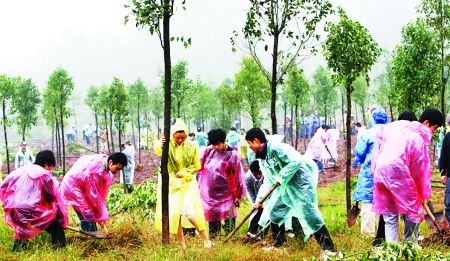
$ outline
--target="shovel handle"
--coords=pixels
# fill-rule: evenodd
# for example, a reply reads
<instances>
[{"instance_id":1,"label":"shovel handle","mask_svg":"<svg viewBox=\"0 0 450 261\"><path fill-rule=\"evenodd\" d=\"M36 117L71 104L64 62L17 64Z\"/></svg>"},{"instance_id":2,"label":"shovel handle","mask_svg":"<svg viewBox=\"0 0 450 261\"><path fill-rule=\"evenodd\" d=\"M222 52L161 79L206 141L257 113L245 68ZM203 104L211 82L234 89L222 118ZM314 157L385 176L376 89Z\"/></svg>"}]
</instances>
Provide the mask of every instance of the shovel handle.
<instances>
[{"instance_id":1,"label":"shovel handle","mask_svg":"<svg viewBox=\"0 0 450 261\"><path fill-rule=\"evenodd\" d=\"M431 219L436 227L439 233L440 234L441 234L442 236L443 232L433 213L431 211L429 207L426 203L422 203L424 204L422 205L424 209Z\"/></svg>"},{"instance_id":2,"label":"shovel handle","mask_svg":"<svg viewBox=\"0 0 450 261\"><path fill-rule=\"evenodd\" d=\"M225 237L224 243L228 241L237 231L246 221L253 213L253 212L257 210L254 208L252 208L250 212L244 218L230 233L226 238ZM261 205L270 195L280 184L277 182L264 196L260 201Z\"/></svg>"},{"instance_id":3,"label":"shovel handle","mask_svg":"<svg viewBox=\"0 0 450 261\"><path fill-rule=\"evenodd\" d=\"M100 237L85 231L69 226L68 226L64 229L66 229L76 232L98 239L104 239L107 237Z\"/></svg>"}]
</instances>

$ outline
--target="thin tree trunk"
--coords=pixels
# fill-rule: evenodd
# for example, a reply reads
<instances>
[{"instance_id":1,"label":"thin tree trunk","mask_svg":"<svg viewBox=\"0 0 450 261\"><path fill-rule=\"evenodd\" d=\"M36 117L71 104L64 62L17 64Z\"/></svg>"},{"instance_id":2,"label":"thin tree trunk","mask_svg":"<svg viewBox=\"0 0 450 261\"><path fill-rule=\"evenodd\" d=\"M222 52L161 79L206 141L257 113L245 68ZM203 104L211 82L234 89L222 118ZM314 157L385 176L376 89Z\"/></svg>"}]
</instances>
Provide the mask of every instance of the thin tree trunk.
<instances>
[{"instance_id":1,"label":"thin tree trunk","mask_svg":"<svg viewBox=\"0 0 450 261\"><path fill-rule=\"evenodd\" d=\"M54 145L56 143L55 138L56 140L55 133L55 128L53 123L52 126L52 139L51 137L52 141L52 146L51 144L52 148L52 152L53 151L55 150Z\"/></svg>"},{"instance_id":2,"label":"thin tree trunk","mask_svg":"<svg viewBox=\"0 0 450 261\"><path fill-rule=\"evenodd\" d=\"M341 102L342 108L341 106L342 120L342 132L345 133L345 122L344 113L345 115L344 110L345 110L344 97L343 90L341 90Z\"/></svg>"},{"instance_id":3,"label":"thin tree trunk","mask_svg":"<svg viewBox=\"0 0 450 261\"><path fill-rule=\"evenodd\" d=\"M274 41L272 57L272 69L271 90L271 110L272 130L272 134L277 134L277 123L276 112L277 82L277 69L278 55L278 51L279 33L277 27L274 31ZM292 135L291 138L292 140Z\"/></svg>"},{"instance_id":4,"label":"thin tree trunk","mask_svg":"<svg viewBox=\"0 0 450 261\"><path fill-rule=\"evenodd\" d=\"M361 109L362 113L364 126L368 126L368 121L367 123L366 117L364 105L364 103L361 104Z\"/></svg>"},{"instance_id":5,"label":"thin tree trunk","mask_svg":"<svg viewBox=\"0 0 450 261\"><path fill-rule=\"evenodd\" d=\"M138 133L138 144L139 142L138 149L138 159L140 165L141 163L141 136L140 132L141 128L140 117L140 105L139 100L138 98L137 111L137 115Z\"/></svg>"},{"instance_id":6,"label":"thin tree trunk","mask_svg":"<svg viewBox=\"0 0 450 261\"><path fill-rule=\"evenodd\" d=\"M63 176L64 176L66 172L65 171L65 145L64 128L64 121L63 108L61 104L60 110L60 114L61 128L61 132L62 150L62 158ZM62 95L60 98L60 102L62 102Z\"/></svg>"},{"instance_id":7,"label":"thin tree trunk","mask_svg":"<svg viewBox=\"0 0 450 261\"><path fill-rule=\"evenodd\" d=\"M287 104L285 101L283 106L284 108L284 117L283 132L283 133L286 138L286 126L287 110Z\"/></svg>"},{"instance_id":8,"label":"thin tree trunk","mask_svg":"<svg viewBox=\"0 0 450 261\"><path fill-rule=\"evenodd\" d=\"M114 145L113 132L113 124L112 113L110 110L109 114L109 118L110 122L109 120L110 128L110 133L111 149L112 153L116 152L115 151Z\"/></svg>"},{"instance_id":9,"label":"thin tree trunk","mask_svg":"<svg viewBox=\"0 0 450 261\"><path fill-rule=\"evenodd\" d=\"M294 121L295 123L294 118L294 107L295 106L291 105L291 129L289 131L289 135L291 139L291 144L293 148L294 146Z\"/></svg>"},{"instance_id":10,"label":"thin tree trunk","mask_svg":"<svg viewBox=\"0 0 450 261\"><path fill-rule=\"evenodd\" d=\"M136 145L135 130L135 126L133 122L133 120L131 120L132 134L132 140L134 145ZM125 134L124 138L126 136Z\"/></svg>"},{"instance_id":11,"label":"thin tree trunk","mask_svg":"<svg viewBox=\"0 0 450 261\"><path fill-rule=\"evenodd\" d=\"M99 130L98 121L98 114L96 113L94 113L95 118L96 132L96 151L98 155L99 153L99 137L98 128Z\"/></svg>"},{"instance_id":12,"label":"thin tree trunk","mask_svg":"<svg viewBox=\"0 0 450 261\"><path fill-rule=\"evenodd\" d=\"M296 132L295 146L296 151L298 149L299 129L300 124L298 123L300 123L298 117L298 102L297 100L295 107L295 117L296 129L295 134Z\"/></svg>"},{"instance_id":13,"label":"thin tree trunk","mask_svg":"<svg viewBox=\"0 0 450 261\"><path fill-rule=\"evenodd\" d=\"M3 125L4 129L5 147L6 154L7 166L7 171L8 175L11 171L10 168L9 151L8 146L7 131L6 124L7 120L6 115L6 100L4 97L3 102L3 107L2 105L3 111Z\"/></svg>"},{"instance_id":14,"label":"thin tree trunk","mask_svg":"<svg viewBox=\"0 0 450 261\"><path fill-rule=\"evenodd\" d=\"M392 105L390 101L388 101L389 111L390 111L391 119L392 122L395 121L393 113L393 110Z\"/></svg>"},{"instance_id":15,"label":"thin tree trunk","mask_svg":"<svg viewBox=\"0 0 450 261\"><path fill-rule=\"evenodd\" d=\"M58 166L61 166L61 157L60 136L59 121L57 120L55 120L56 132L56 148L57 154Z\"/></svg>"},{"instance_id":16,"label":"thin tree trunk","mask_svg":"<svg viewBox=\"0 0 450 261\"><path fill-rule=\"evenodd\" d=\"M105 109L104 112L104 117L105 123L106 139L108 151L108 155L112 154L111 153L109 138L110 132L111 132L108 127L107 113Z\"/></svg>"},{"instance_id":17,"label":"thin tree trunk","mask_svg":"<svg viewBox=\"0 0 450 261\"><path fill-rule=\"evenodd\" d=\"M351 125L351 91L351 83L347 83L346 89L347 103L347 118L346 125L347 129L346 138L346 208L348 214L351 207L351 135L350 131Z\"/></svg>"},{"instance_id":18,"label":"thin tree trunk","mask_svg":"<svg viewBox=\"0 0 450 261\"><path fill-rule=\"evenodd\" d=\"M161 185L162 221L162 242L165 244L169 244L170 238L169 231L169 202L168 198L169 190L168 158L169 152L170 128L171 112L171 68L170 45L170 12L168 6L170 6L170 0L164 0L164 4L167 6L164 11L163 24L163 38L164 60L164 82L165 86L164 91L164 135L167 139L163 146L161 162Z\"/></svg>"},{"instance_id":19,"label":"thin tree trunk","mask_svg":"<svg viewBox=\"0 0 450 261\"><path fill-rule=\"evenodd\" d=\"M121 145L122 144L121 135L122 135L121 131L122 127L122 122L120 114L118 117L118 124L117 128L118 130L119 148L119 152L121 152L123 148ZM124 194L128 194L128 191L127 186L125 180L125 172L123 170L121 171L123 182L123 184Z\"/></svg>"}]
</instances>

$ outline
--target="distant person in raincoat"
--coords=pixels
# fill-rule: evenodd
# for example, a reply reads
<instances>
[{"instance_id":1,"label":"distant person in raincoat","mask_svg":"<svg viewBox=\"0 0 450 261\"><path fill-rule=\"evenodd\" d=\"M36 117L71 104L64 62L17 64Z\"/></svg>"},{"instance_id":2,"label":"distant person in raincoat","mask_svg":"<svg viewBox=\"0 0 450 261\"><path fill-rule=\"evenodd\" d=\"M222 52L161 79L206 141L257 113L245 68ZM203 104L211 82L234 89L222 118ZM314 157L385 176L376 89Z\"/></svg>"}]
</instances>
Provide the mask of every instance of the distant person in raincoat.
<instances>
[{"instance_id":1,"label":"distant person in raincoat","mask_svg":"<svg viewBox=\"0 0 450 261\"><path fill-rule=\"evenodd\" d=\"M92 234L101 235L97 230L96 222L106 230L106 222L109 218L109 213L106 206L106 200L110 187L114 180L114 175L118 175L123 168L127 165L127 157L122 152L116 152L108 156L103 154L85 155L79 158L73 165L63 178L61 185L62 198L67 206L72 206L81 222L81 229Z\"/></svg>"},{"instance_id":2,"label":"distant person in raincoat","mask_svg":"<svg viewBox=\"0 0 450 261\"><path fill-rule=\"evenodd\" d=\"M127 192L130 193L133 191L133 187L135 170L135 149L131 142L132 141L127 141L123 144L124 150L123 148L122 153L124 153L127 158L127 164L123 169L123 176L121 174L120 176L120 180L122 184L123 182L123 177L124 175L125 177L125 183L127 188Z\"/></svg>"},{"instance_id":3,"label":"distant person in raincoat","mask_svg":"<svg viewBox=\"0 0 450 261\"><path fill-rule=\"evenodd\" d=\"M0 185L0 196L5 214L6 223L14 228L14 242L13 251L17 251L27 246L28 241L44 230L51 234L53 248L60 248L66 246L65 234L63 229L68 225L68 221L67 210L60 196L59 185L58 181L53 177L51 172L54 167L56 162L53 152L47 150L39 152L36 156L36 160L34 164L29 164L10 173Z\"/></svg>"},{"instance_id":4,"label":"distant person in raincoat","mask_svg":"<svg viewBox=\"0 0 450 261\"><path fill-rule=\"evenodd\" d=\"M209 232L211 237L216 237L220 235L222 224L224 220L224 234L228 234L234 229L237 215L236 207L240 206L240 202L244 199L246 193L244 173L236 147L229 146L225 141L226 137L225 131L221 129L214 129L208 132L208 140L211 145L207 147L201 159L200 184L200 193L203 205L206 220L209 222Z\"/></svg>"},{"instance_id":5,"label":"distant person in raincoat","mask_svg":"<svg viewBox=\"0 0 450 261\"><path fill-rule=\"evenodd\" d=\"M374 191L373 210L378 214L383 216L385 224L385 234L387 242L398 243L398 215L405 214L405 222L404 239L410 241L417 241L419 224L424 219L424 211L422 206L431 196L431 176L430 161L428 153L428 146L431 141L431 137L438 127L443 126L444 118L441 112L435 109L426 109L422 114L418 122L413 122L402 120L390 123L380 127L375 136L375 149L372 160L372 172L374 176Z\"/></svg>"},{"instance_id":6,"label":"distant person in raincoat","mask_svg":"<svg viewBox=\"0 0 450 261\"><path fill-rule=\"evenodd\" d=\"M188 228L193 226L198 230L201 237L204 241L204 248L210 248L211 244L206 230L207 228L198 184L195 178L198 170L200 170L200 161L197 147L192 143L186 141L188 133L188 129L186 124L181 119L177 119L171 130L172 135L169 141L169 160L168 164L169 180L169 225L171 234L175 234L178 242L182 248L186 248L182 227ZM155 217L155 226L158 231L162 231L162 216L161 193L162 184L161 176L159 173L157 188L157 203ZM162 146L166 141L164 136L161 141L155 144L154 150L158 156L162 156Z\"/></svg>"},{"instance_id":7,"label":"distant person in raincoat","mask_svg":"<svg viewBox=\"0 0 450 261\"><path fill-rule=\"evenodd\" d=\"M24 141L22 141L19 149L15 157L15 169L17 169L24 166L29 164L33 164L34 160L35 160L32 151L28 148L27 147L27 143Z\"/></svg>"},{"instance_id":8,"label":"distant person in raincoat","mask_svg":"<svg viewBox=\"0 0 450 261\"><path fill-rule=\"evenodd\" d=\"M241 128L240 133L240 156L243 163L247 163L248 145L245 139L245 136L246 132L244 128Z\"/></svg>"},{"instance_id":9,"label":"distant person in raincoat","mask_svg":"<svg viewBox=\"0 0 450 261\"><path fill-rule=\"evenodd\" d=\"M305 152L305 156L315 161L318 167L320 173L324 173L323 162L323 156L327 153L328 139L327 131L330 127L327 125L322 125L322 127L317 129L317 130L312 138L308 144L307 148Z\"/></svg>"},{"instance_id":10,"label":"distant person in raincoat","mask_svg":"<svg viewBox=\"0 0 450 261\"><path fill-rule=\"evenodd\" d=\"M263 205L259 203L262 198L275 184L281 185L273 191L269 199L264 202L264 208L259 223L260 226L265 226L267 222L271 222L271 229L275 241L273 247L281 247L285 241L285 223L294 217L298 219L304 232L304 240L306 241L313 234L321 248L325 252L335 252L335 247L318 207L316 187L318 180L318 172L316 164L311 160L303 156L291 146L285 143L273 142L268 142L262 130L258 128L251 128L246 135L246 139L251 149L256 153L256 157L261 159L260 166L264 176L264 183L260 188L254 208L259 210Z\"/></svg>"},{"instance_id":11,"label":"distant person in raincoat","mask_svg":"<svg viewBox=\"0 0 450 261\"><path fill-rule=\"evenodd\" d=\"M200 127L199 128L198 126L197 131L195 134L195 138L197 142L200 149L204 149L208 144L207 145L208 139L208 138L205 132L204 133Z\"/></svg>"},{"instance_id":12,"label":"distant person in raincoat","mask_svg":"<svg viewBox=\"0 0 450 261\"><path fill-rule=\"evenodd\" d=\"M239 134L237 132L235 127L231 127L227 135L226 136L226 143L230 146L234 147L239 148L240 144ZM208 138L209 140L209 137Z\"/></svg>"},{"instance_id":13,"label":"distant person in raincoat","mask_svg":"<svg viewBox=\"0 0 450 261\"><path fill-rule=\"evenodd\" d=\"M381 108L379 108L372 113L372 127L364 132L357 143L354 149L355 158L352 167L357 168L360 164L361 166L360 172L358 178L357 186L353 194L352 199L354 201L362 203L361 210L361 234L368 236L375 236L378 222L378 216L372 210L373 192L374 188L373 181L373 175L371 171L371 163L373 152L375 148L375 134L379 128L381 126L387 123L387 113Z\"/></svg>"},{"instance_id":14,"label":"distant person in raincoat","mask_svg":"<svg viewBox=\"0 0 450 261\"><path fill-rule=\"evenodd\" d=\"M250 168L245 175L247 194L247 196L253 206L256 202L256 199L260 188L264 181L264 177L260 168L258 159L250 163ZM253 238L255 237L258 231L259 225L259 220L263 211L262 208L250 215L250 222L247 234L248 237Z\"/></svg>"}]
</instances>

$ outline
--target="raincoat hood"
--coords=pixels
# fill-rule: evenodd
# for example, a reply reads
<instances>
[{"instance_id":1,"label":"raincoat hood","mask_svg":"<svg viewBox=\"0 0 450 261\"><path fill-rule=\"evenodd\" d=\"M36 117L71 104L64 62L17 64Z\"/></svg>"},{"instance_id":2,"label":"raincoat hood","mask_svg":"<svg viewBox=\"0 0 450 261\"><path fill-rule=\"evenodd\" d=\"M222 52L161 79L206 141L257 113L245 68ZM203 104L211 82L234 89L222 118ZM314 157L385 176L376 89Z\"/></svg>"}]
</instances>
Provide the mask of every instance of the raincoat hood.
<instances>
[{"instance_id":1,"label":"raincoat hood","mask_svg":"<svg viewBox=\"0 0 450 261\"><path fill-rule=\"evenodd\" d=\"M184 131L186 134L187 136L188 132L188 128L184 121L181 118L177 118L175 123L172 125L171 132L171 139L175 133L179 131Z\"/></svg>"}]
</instances>

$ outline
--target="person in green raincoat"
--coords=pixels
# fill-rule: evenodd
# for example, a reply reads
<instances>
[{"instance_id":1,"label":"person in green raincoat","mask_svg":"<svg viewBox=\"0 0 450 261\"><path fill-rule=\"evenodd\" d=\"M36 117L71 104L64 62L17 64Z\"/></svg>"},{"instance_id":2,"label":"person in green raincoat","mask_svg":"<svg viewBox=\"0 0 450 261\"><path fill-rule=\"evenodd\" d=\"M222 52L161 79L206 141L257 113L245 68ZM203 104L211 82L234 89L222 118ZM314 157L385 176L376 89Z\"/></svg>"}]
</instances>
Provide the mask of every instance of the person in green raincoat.
<instances>
[{"instance_id":1,"label":"person in green raincoat","mask_svg":"<svg viewBox=\"0 0 450 261\"><path fill-rule=\"evenodd\" d=\"M181 119L177 119L171 130L172 137L169 142L169 159L168 163L169 181L169 221L170 233L177 235L177 240L183 248L186 248L182 227L195 227L199 232L200 236L204 241L204 248L211 248L211 242L208 237L207 228L198 184L195 177L197 172L201 168L197 146L190 142L185 142L187 138L187 126ZM161 176L159 173L157 188L157 203L155 217L155 226L158 231L162 230L161 191ZM162 144L167 141L164 136L159 143L155 144L154 151L158 156L162 156Z\"/></svg>"},{"instance_id":2,"label":"person in green raincoat","mask_svg":"<svg viewBox=\"0 0 450 261\"><path fill-rule=\"evenodd\" d=\"M285 241L285 223L290 221L294 217L298 219L304 232L304 240L306 241L310 235L314 235L322 250L326 252L336 252L335 247L318 207L316 187L318 180L318 170L316 164L311 160L303 156L290 145L283 143L267 141L266 137L261 129L257 128L252 128L247 133L245 138L248 142L249 146L256 154L256 158L260 159L260 166L265 178L263 184L260 188L254 208L259 209L263 206L260 202L263 196L278 182L279 185L265 202L259 225L263 227L269 222L271 222L271 228L275 244L271 247L281 247Z\"/></svg>"}]
</instances>

